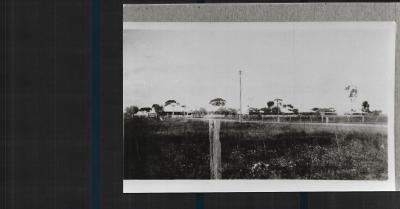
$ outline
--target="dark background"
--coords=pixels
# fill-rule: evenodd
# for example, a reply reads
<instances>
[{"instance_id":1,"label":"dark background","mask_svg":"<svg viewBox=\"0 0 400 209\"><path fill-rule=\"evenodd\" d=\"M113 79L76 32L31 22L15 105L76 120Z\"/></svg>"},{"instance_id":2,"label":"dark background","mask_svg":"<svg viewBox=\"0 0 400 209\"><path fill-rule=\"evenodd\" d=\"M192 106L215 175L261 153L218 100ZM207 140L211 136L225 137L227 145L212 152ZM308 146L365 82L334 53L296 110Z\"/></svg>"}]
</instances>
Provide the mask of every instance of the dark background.
<instances>
[{"instance_id":1,"label":"dark background","mask_svg":"<svg viewBox=\"0 0 400 209\"><path fill-rule=\"evenodd\" d=\"M1 126L1 158L0 208L13 209L59 209L108 208L112 209L135 208L250 208L271 208L278 209L308 208L319 209L330 208L373 209L400 208L400 194L392 192L332 193L249 193L191 194L122 194L123 158L122 145L122 1L74 0L4 0L0 2L1 50L1 108L0 112ZM177 1L161 0L157 1L129 1L129 3L195 3L196 1ZM100 27L93 25L93 19L99 17ZM93 53L96 46L101 47L100 54ZM93 5L100 1L101 7L97 11ZM200 3L215 3L221 1L197 1ZM99 71L93 70L97 63L101 65ZM100 152L96 156L96 145L98 141ZM93 123L95 117L100 117L99 124ZM287 2L308 2L292 0ZM92 73L98 73L99 77L95 77ZM98 166L94 161L100 160ZM93 34L97 29L101 32Z\"/></svg>"}]
</instances>

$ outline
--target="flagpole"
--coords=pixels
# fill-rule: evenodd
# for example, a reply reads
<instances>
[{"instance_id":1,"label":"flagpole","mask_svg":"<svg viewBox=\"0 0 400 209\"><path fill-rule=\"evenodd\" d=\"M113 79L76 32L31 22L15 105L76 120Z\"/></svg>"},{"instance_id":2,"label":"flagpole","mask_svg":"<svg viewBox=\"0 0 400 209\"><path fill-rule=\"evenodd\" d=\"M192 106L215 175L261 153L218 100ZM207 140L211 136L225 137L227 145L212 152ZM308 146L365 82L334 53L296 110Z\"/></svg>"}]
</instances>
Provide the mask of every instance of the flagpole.
<instances>
[{"instance_id":1,"label":"flagpole","mask_svg":"<svg viewBox=\"0 0 400 209\"><path fill-rule=\"evenodd\" d=\"M239 121L242 122L242 91L241 78L242 72L243 71L239 70L239 76L240 92L240 103L239 107L240 105L239 112Z\"/></svg>"}]
</instances>

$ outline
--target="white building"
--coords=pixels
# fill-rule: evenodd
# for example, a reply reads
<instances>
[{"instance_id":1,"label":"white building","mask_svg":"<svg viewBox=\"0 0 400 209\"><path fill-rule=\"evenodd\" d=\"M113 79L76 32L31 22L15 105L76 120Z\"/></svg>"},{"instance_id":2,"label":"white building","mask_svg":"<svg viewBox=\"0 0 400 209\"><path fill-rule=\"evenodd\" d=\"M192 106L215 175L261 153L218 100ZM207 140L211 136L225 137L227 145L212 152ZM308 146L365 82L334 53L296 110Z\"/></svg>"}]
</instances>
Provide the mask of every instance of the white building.
<instances>
[{"instance_id":1,"label":"white building","mask_svg":"<svg viewBox=\"0 0 400 209\"><path fill-rule=\"evenodd\" d=\"M164 106L164 111L166 115L175 116L183 116L188 114L187 108L186 107L181 105L178 103L171 103L166 106Z\"/></svg>"}]
</instances>

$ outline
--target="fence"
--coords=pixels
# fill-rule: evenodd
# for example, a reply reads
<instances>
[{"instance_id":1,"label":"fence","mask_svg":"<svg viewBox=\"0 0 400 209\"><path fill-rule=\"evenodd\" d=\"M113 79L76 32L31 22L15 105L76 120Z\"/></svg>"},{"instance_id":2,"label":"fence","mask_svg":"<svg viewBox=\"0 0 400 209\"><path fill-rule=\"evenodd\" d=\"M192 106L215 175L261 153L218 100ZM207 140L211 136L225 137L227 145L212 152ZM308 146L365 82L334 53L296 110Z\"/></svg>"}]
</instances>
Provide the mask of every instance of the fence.
<instances>
[{"instance_id":1,"label":"fence","mask_svg":"<svg viewBox=\"0 0 400 209\"><path fill-rule=\"evenodd\" d=\"M244 115L242 120L249 121L254 121L277 122L299 122L304 123L302 122L311 123L370 123L368 124L375 123L387 123L388 119L387 116L382 115L380 116L373 116L351 115L343 115L345 116L331 115L322 116L316 115ZM225 116L221 115L214 115L211 119L223 119L238 120L238 116L229 115Z\"/></svg>"}]
</instances>

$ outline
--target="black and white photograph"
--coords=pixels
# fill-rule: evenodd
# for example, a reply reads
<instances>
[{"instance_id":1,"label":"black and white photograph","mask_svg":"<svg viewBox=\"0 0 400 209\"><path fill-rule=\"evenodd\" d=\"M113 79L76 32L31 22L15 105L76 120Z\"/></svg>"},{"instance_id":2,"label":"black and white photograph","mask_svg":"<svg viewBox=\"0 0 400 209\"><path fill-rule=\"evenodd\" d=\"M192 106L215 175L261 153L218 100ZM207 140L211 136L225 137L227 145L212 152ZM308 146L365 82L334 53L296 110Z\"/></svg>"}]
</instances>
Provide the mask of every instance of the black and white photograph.
<instances>
[{"instance_id":1,"label":"black and white photograph","mask_svg":"<svg viewBox=\"0 0 400 209\"><path fill-rule=\"evenodd\" d=\"M132 22L123 22L123 111L124 192L185 192L304 191L347 191L394 190L394 84L396 24L391 22Z\"/></svg>"}]
</instances>

